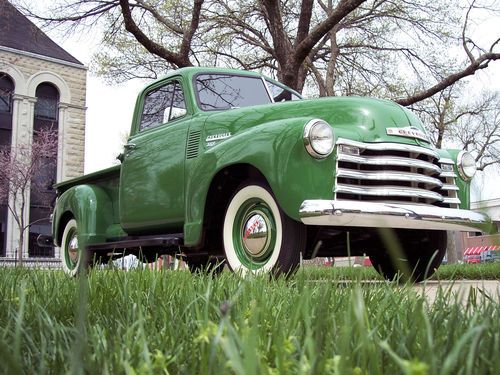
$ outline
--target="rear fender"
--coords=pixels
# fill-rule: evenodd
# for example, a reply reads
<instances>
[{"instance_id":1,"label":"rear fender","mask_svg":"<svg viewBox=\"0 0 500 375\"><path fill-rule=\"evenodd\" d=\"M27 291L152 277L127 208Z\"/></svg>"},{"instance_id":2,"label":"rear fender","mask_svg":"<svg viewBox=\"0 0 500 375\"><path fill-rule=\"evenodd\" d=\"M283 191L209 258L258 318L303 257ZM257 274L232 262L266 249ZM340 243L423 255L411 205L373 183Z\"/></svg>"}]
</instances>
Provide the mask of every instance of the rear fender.
<instances>
[{"instance_id":1,"label":"rear fender","mask_svg":"<svg viewBox=\"0 0 500 375\"><path fill-rule=\"evenodd\" d=\"M85 244L103 242L106 238L106 231L113 222L113 209L110 197L102 188L91 185L79 185L71 188L66 191L58 198L53 220L53 231L54 241L56 245L60 246L60 242L68 217L72 217L76 220L78 228L79 242Z\"/></svg>"}]
</instances>

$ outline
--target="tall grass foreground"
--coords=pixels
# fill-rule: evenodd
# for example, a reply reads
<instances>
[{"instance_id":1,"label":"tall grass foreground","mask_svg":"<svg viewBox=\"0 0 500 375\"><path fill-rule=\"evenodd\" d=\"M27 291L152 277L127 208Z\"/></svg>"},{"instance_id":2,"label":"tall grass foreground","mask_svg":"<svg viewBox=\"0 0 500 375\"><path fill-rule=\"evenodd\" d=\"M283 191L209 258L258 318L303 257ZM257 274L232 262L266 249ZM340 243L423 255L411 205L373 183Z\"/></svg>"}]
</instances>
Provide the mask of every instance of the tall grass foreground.
<instances>
[{"instance_id":1,"label":"tall grass foreground","mask_svg":"<svg viewBox=\"0 0 500 375\"><path fill-rule=\"evenodd\" d=\"M478 290L464 301L448 290L440 290L435 301L431 303L407 285L384 282L345 281L340 276L326 279L314 276L314 271L299 271L294 277L273 279L263 276L242 279L225 272L218 277L191 274L185 271L156 271L140 270L129 272L114 270L91 272L86 276L70 279L58 271L37 271L22 269L0 269L0 369L2 373L142 374L155 373L219 374L223 373L254 374L495 374L500 370L500 312L498 300Z\"/></svg>"}]
</instances>

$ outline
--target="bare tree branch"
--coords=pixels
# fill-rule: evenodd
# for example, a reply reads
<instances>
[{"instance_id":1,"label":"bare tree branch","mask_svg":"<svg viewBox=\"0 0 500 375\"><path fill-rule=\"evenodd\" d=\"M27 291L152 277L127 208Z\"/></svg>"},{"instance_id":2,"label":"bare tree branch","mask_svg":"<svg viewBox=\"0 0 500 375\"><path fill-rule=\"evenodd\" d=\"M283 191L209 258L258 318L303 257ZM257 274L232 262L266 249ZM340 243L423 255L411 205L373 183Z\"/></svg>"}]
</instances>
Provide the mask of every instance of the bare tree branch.
<instances>
[{"instance_id":1,"label":"bare tree branch","mask_svg":"<svg viewBox=\"0 0 500 375\"><path fill-rule=\"evenodd\" d=\"M142 8L146 10L153 15L154 18L162 24L164 25L171 30L180 35L184 35L184 30L181 28L176 24L165 17L163 17L160 13L156 11L156 9L145 2L146 1L140 0L136 0L137 4ZM199 18L199 13L198 16Z\"/></svg>"},{"instance_id":2,"label":"bare tree branch","mask_svg":"<svg viewBox=\"0 0 500 375\"><path fill-rule=\"evenodd\" d=\"M192 66L192 63L190 62L185 50L186 49L184 41L188 39L185 35L183 39L183 44L179 53L175 53L156 43L147 36L139 27L133 19L129 2L128 0L119 0L120 6L124 20L125 29L133 35L137 41L147 49L151 53L163 58L168 62L178 67ZM190 30L190 40L194 31ZM197 27L197 19L195 24ZM202 0L197 1L202 3Z\"/></svg>"},{"instance_id":3,"label":"bare tree branch","mask_svg":"<svg viewBox=\"0 0 500 375\"><path fill-rule=\"evenodd\" d=\"M452 85L462 79L475 74L479 70L485 69L491 61L500 60L500 53L486 53L476 59L464 69L456 73L450 75L431 87L418 93L403 99L396 100L397 103L404 106L408 106L424 99L428 98Z\"/></svg>"},{"instance_id":4,"label":"bare tree branch","mask_svg":"<svg viewBox=\"0 0 500 375\"><path fill-rule=\"evenodd\" d=\"M343 94L374 95L397 99L398 103L406 106L425 99L487 67L489 63L498 59L499 53L495 49L500 42L498 38L488 49L482 48L467 35L477 9L487 9L475 0L461 12L443 0L299 0L294 2L283 0L196 0L188 4L178 0L166 4L155 0L63 0L68 12L61 6L55 17L37 16L44 21L77 23L99 19L107 26L104 52L99 53L98 65L102 62L100 72L106 76L127 79L134 77L156 77L168 68L205 64L216 64L233 67L260 67L294 89L302 90L309 76L322 83L321 95ZM463 48L468 64L461 69L458 60L445 59L447 49L459 46Z\"/></svg>"}]
</instances>

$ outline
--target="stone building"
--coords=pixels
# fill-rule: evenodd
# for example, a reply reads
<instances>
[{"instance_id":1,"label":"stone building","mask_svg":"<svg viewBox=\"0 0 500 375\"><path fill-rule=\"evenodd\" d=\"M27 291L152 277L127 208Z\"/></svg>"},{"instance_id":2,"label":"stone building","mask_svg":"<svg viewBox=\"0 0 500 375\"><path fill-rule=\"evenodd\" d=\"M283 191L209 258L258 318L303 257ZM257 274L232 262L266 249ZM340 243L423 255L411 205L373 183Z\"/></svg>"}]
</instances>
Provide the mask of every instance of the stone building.
<instances>
[{"instance_id":1,"label":"stone building","mask_svg":"<svg viewBox=\"0 0 500 375\"><path fill-rule=\"evenodd\" d=\"M54 42L6 0L0 0L0 147L9 147L13 149L18 145L31 143L36 130L49 128L58 133L58 155L53 170L48 172L50 181L57 182L81 175L84 167L84 138L86 79L86 67ZM23 257L26 261L60 257L56 248L39 247L36 243L37 234L49 234L51 230L49 218L52 208L50 204L42 203L32 191L27 198L29 203L24 213L27 223L35 222L26 233ZM0 202L0 261L4 262L15 259L17 251L18 230L8 209L7 202ZM45 194L55 194L49 183Z\"/></svg>"}]
</instances>

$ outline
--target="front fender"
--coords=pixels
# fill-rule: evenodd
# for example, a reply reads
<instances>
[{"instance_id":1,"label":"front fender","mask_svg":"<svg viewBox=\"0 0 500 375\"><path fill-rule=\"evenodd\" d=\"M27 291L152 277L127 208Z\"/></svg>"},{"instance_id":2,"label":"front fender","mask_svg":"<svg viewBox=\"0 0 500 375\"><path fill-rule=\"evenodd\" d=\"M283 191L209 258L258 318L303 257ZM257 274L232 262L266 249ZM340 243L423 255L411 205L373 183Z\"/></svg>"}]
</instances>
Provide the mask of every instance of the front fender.
<instances>
[{"instance_id":1,"label":"front fender","mask_svg":"<svg viewBox=\"0 0 500 375\"><path fill-rule=\"evenodd\" d=\"M186 206L185 241L187 245L197 244L200 239L206 200L211 198L207 196L212 180L216 174L229 166L237 164L245 164L250 165L258 169L268 182L280 206L286 214L296 220L300 220L298 215L300 204L306 199L332 199L333 174L335 162L333 154L322 160L315 159L308 154L303 144L303 130L305 125L312 117L301 117L292 119L278 120L249 128L209 148L186 168L187 177L186 192L187 201Z\"/></svg>"},{"instance_id":2,"label":"front fender","mask_svg":"<svg viewBox=\"0 0 500 375\"><path fill-rule=\"evenodd\" d=\"M70 216L77 220L79 241L84 244L103 242L105 238L106 231L113 222L113 210L111 200L108 194L102 188L91 185L78 185L67 190L58 198L53 220L53 230L54 240L58 247L66 223L66 219Z\"/></svg>"}]
</instances>

